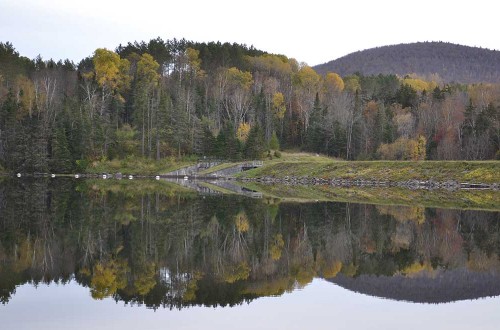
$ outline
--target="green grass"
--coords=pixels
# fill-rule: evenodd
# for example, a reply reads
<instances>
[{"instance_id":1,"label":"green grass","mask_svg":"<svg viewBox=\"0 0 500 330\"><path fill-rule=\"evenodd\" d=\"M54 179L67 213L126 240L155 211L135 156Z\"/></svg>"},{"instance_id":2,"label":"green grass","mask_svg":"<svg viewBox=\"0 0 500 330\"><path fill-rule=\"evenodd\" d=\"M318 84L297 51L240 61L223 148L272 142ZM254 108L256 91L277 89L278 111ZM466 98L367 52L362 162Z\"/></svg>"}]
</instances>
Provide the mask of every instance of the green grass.
<instances>
[{"instance_id":1,"label":"green grass","mask_svg":"<svg viewBox=\"0 0 500 330\"><path fill-rule=\"evenodd\" d=\"M247 188L261 192L266 196L274 198L278 198L287 201L296 201L300 202L315 201L328 201L349 202L384 205L398 205L432 207L443 208L467 209L500 211L500 192L491 190L462 190L450 191L441 189L435 190L425 190L421 189L413 190L402 188L392 187L388 188L374 187L341 187L314 185L279 185L275 184L271 185L261 184L254 182L239 183Z\"/></svg>"},{"instance_id":2,"label":"green grass","mask_svg":"<svg viewBox=\"0 0 500 330\"><path fill-rule=\"evenodd\" d=\"M273 156L273 159L270 160L268 159L263 162L267 165L276 164L286 162L305 162L326 163L330 162L335 159L329 157L323 156L316 156L315 154L295 152L283 152L281 157L279 158ZM205 170L199 172L199 174L208 174L212 173L232 167L236 166L240 164L248 162L249 161L239 161L237 162L231 162L223 163Z\"/></svg>"},{"instance_id":3,"label":"green grass","mask_svg":"<svg viewBox=\"0 0 500 330\"><path fill-rule=\"evenodd\" d=\"M232 162L230 163L223 163L216 166L214 166L199 172L198 175L207 175L215 172L218 171L233 167L237 165L243 163L241 162Z\"/></svg>"},{"instance_id":4,"label":"green grass","mask_svg":"<svg viewBox=\"0 0 500 330\"><path fill-rule=\"evenodd\" d=\"M232 195L236 194L235 192L225 188L213 184L206 182L200 181L199 180L198 185L203 186L217 192L228 195Z\"/></svg>"},{"instance_id":5,"label":"green grass","mask_svg":"<svg viewBox=\"0 0 500 330\"><path fill-rule=\"evenodd\" d=\"M431 180L442 182L451 180L460 182L479 183L500 183L500 161L420 161L416 162L408 161L341 161L326 157L297 154L288 155L283 152L283 158L265 161L263 167L240 173L238 177L245 178L272 177L276 178L293 177L302 177L331 179L335 178L348 179L359 179L383 181Z\"/></svg>"},{"instance_id":6,"label":"green grass","mask_svg":"<svg viewBox=\"0 0 500 330\"><path fill-rule=\"evenodd\" d=\"M107 160L94 162L89 165L86 170L87 173L118 173L116 172L131 174L149 175L166 173L187 166L195 164L196 161L189 159L183 159L179 160L174 158L168 158L158 161L143 158L133 157L129 157L121 160Z\"/></svg>"},{"instance_id":7,"label":"green grass","mask_svg":"<svg viewBox=\"0 0 500 330\"><path fill-rule=\"evenodd\" d=\"M143 180L139 179L135 180L102 180L91 179L87 180L82 180L79 182L78 191L91 191L103 193L120 193L130 197L142 196L148 194L153 194L158 193L170 196L179 195L189 195L196 197L197 193L190 189L177 184L162 180Z\"/></svg>"}]
</instances>

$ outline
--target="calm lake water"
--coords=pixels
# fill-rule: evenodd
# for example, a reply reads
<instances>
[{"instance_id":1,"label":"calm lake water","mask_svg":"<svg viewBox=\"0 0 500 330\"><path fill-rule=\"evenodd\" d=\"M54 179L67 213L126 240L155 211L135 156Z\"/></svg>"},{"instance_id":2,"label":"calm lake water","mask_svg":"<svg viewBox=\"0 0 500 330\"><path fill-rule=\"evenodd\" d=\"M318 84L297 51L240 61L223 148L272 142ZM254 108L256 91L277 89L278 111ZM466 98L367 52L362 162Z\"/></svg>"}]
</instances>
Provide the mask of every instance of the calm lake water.
<instances>
[{"instance_id":1,"label":"calm lake water","mask_svg":"<svg viewBox=\"0 0 500 330\"><path fill-rule=\"evenodd\" d=\"M174 184L149 180L114 180L25 179L0 181L0 329L333 329L496 329L500 326L500 212L328 202L285 202L279 199L220 194L209 188L202 194Z\"/></svg>"}]
</instances>

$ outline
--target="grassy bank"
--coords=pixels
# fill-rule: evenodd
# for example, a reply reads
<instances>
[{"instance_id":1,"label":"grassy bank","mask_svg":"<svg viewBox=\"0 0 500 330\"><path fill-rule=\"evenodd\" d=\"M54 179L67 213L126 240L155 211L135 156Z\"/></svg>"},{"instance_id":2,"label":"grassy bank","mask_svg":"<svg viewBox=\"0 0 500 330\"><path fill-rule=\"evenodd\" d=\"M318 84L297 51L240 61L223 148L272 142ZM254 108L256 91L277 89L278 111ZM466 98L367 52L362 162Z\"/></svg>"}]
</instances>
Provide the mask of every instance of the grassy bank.
<instances>
[{"instance_id":1,"label":"grassy bank","mask_svg":"<svg viewBox=\"0 0 500 330\"><path fill-rule=\"evenodd\" d=\"M126 196L131 197L141 196L149 194L161 194L171 196L175 195L190 196L196 197L197 193L192 190L173 183L162 180L159 181L155 180L102 180L90 179L88 180L83 180L79 181L78 191L84 191L88 192L90 191L103 193L120 193Z\"/></svg>"},{"instance_id":2,"label":"grassy bank","mask_svg":"<svg viewBox=\"0 0 500 330\"><path fill-rule=\"evenodd\" d=\"M200 170L199 175L205 175L213 173L219 171L227 169L235 166L241 163L242 162L238 162L236 163L223 163L209 168L201 171Z\"/></svg>"},{"instance_id":3,"label":"grassy bank","mask_svg":"<svg viewBox=\"0 0 500 330\"><path fill-rule=\"evenodd\" d=\"M500 192L491 190L462 190L450 191L442 189L434 190L425 190L421 189L413 190L405 188L392 187L388 188L374 187L337 187L326 185L269 185L252 182L246 182L241 184L247 188L261 192L266 196L277 198L287 201L307 202L314 201L331 201L361 203L383 205L397 205L431 207L444 208L485 210L500 211Z\"/></svg>"},{"instance_id":4,"label":"grassy bank","mask_svg":"<svg viewBox=\"0 0 500 330\"><path fill-rule=\"evenodd\" d=\"M246 178L271 177L275 178L294 177L302 177L330 179L336 178L343 179L359 179L385 181L430 180L441 182L452 180L459 182L482 183L500 183L500 161L421 161L417 162L405 161L340 161L329 158L298 154L288 155L284 152L284 157L264 162L263 167L240 173L237 177Z\"/></svg>"},{"instance_id":5,"label":"grassy bank","mask_svg":"<svg viewBox=\"0 0 500 330\"><path fill-rule=\"evenodd\" d=\"M150 175L167 173L189 165L195 164L197 161L189 158L182 159L170 158L166 158L159 161L149 159L133 157L120 160L110 160L96 161L88 165L85 171L87 173L122 173L131 174Z\"/></svg>"},{"instance_id":6,"label":"grassy bank","mask_svg":"<svg viewBox=\"0 0 500 330\"><path fill-rule=\"evenodd\" d=\"M118 173L144 175L151 175L164 174L185 167L196 164L196 157L188 157L179 159L174 157L165 158L159 161L145 158L135 157L128 157L124 159L102 160L89 162L79 166L79 169L72 170L76 173L98 174L103 173ZM12 174L17 172L6 170L0 166L0 175ZM66 174L55 172L59 176L63 176ZM26 174L22 170L21 173ZM71 175L70 173L66 173L67 175Z\"/></svg>"}]
</instances>

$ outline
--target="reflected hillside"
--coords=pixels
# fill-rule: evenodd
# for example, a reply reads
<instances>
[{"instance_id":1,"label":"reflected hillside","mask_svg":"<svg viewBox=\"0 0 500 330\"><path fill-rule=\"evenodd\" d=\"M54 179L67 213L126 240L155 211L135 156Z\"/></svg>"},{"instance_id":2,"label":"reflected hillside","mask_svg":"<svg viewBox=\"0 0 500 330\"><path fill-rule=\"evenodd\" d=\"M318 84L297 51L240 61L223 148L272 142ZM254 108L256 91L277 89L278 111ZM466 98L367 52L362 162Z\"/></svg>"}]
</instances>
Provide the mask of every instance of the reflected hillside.
<instances>
[{"instance_id":1,"label":"reflected hillside","mask_svg":"<svg viewBox=\"0 0 500 330\"><path fill-rule=\"evenodd\" d=\"M500 211L500 191L492 189L428 189L403 187L349 186L337 186L329 184L300 184L294 183L268 184L260 182L244 182L243 185L248 189L260 192L265 195L290 201L324 201L351 202L365 204L421 206L431 208L443 208Z\"/></svg>"},{"instance_id":2,"label":"reflected hillside","mask_svg":"<svg viewBox=\"0 0 500 330\"><path fill-rule=\"evenodd\" d=\"M348 277L341 274L329 280L329 281L349 290L373 296L395 300L423 303L444 303L454 301L476 299L480 297L500 296L500 277L498 271L489 272L487 271L475 271L468 269L451 269L453 270L438 271L433 274L422 274L418 276L409 277L404 275L382 276L377 276L366 274L361 275L357 277Z\"/></svg>"},{"instance_id":3,"label":"reflected hillside","mask_svg":"<svg viewBox=\"0 0 500 330\"><path fill-rule=\"evenodd\" d=\"M498 295L500 279L500 233L498 212L450 210L413 207L352 204L339 202L283 203L271 198L254 199L236 195L199 195L169 183L152 181L78 181L58 178L37 180L5 180L0 187L0 299L6 304L15 295L16 287L28 283L65 283L72 279L87 288L94 300L112 296L115 300L157 308L181 308L195 305L212 306L232 306L264 296L272 296L303 287L319 276L354 291L393 299L424 302L444 302ZM425 295L415 296L422 288L428 288Z\"/></svg>"}]
</instances>

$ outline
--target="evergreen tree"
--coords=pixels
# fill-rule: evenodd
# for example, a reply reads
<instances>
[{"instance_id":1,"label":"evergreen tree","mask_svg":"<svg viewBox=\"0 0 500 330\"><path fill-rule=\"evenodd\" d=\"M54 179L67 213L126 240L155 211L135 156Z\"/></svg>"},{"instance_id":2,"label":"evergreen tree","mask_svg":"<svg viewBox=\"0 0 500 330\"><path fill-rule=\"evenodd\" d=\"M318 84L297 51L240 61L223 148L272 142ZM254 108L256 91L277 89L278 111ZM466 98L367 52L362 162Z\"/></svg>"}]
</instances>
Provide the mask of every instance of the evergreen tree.
<instances>
[{"instance_id":1,"label":"evergreen tree","mask_svg":"<svg viewBox=\"0 0 500 330\"><path fill-rule=\"evenodd\" d=\"M386 123L386 111L383 105L380 105L378 109L375 117L374 128L373 136L374 138L373 144L376 146L380 145L384 140L384 131L387 124ZM376 149L377 148L374 148L374 153Z\"/></svg>"},{"instance_id":2,"label":"evergreen tree","mask_svg":"<svg viewBox=\"0 0 500 330\"><path fill-rule=\"evenodd\" d=\"M25 167L27 172L40 172L44 173L48 171L49 167L49 135L51 131L50 127L46 127L47 123L43 120L39 120L36 116L25 120L29 123L23 126L28 128L27 136L28 140L25 159Z\"/></svg>"},{"instance_id":3,"label":"evergreen tree","mask_svg":"<svg viewBox=\"0 0 500 330\"><path fill-rule=\"evenodd\" d=\"M226 153L226 134L225 130L221 130L217 136L216 141L216 143L214 149L214 153L218 158L222 159L226 159L229 157Z\"/></svg>"},{"instance_id":4,"label":"evergreen tree","mask_svg":"<svg viewBox=\"0 0 500 330\"><path fill-rule=\"evenodd\" d=\"M212 133L208 125L204 125L203 129L202 144L201 154L207 156L212 156L216 154L217 142L217 140Z\"/></svg>"},{"instance_id":5,"label":"evergreen tree","mask_svg":"<svg viewBox=\"0 0 500 330\"><path fill-rule=\"evenodd\" d=\"M395 97L396 101L401 104L403 108L409 107L414 108L417 104L418 99L416 90L414 88L407 84L403 84L397 91Z\"/></svg>"},{"instance_id":6,"label":"evergreen tree","mask_svg":"<svg viewBox=\"0 0 500 330\"><path fill-rule=\"evenodd\" d=\"M7 95L0 109L0 160L4 166L10 169L15 169L13 166L15 162L12 154L14 150L15 144L16 124L15 115L17 110L17 106L11 89Z\"/></svg>"},{"instance_id":7,"label":"evergreen tree","mask_svg":"<svg viewBox=\"0 0 500 330\"><path fill-rule=\"evenodd\" d=\"M317 92L316 94L314 106L309 119L309 127L306 136L306 149L316 152L322 152L324 148L323 137L324 137L323 128L323 122L324 118L322 109L320 104L319 95Z\"/></svg>"},{"instance_id":8,"label":"evergreen tree","mask_svg":"<svg viewBox=\"0 0 500 330\"><path fill-rule=\"evenodd\" d=\"M226 137L225 154L225 158L235 160L237 160L241 159L241 143L236 137L236 135L232 127L232 125L228 125L226 129Z\"/></svg>"},{"instance_id":9,"label":"evergreen tree","mask_svg":"<svg viewBox=\"0 0 500 330\"><path fill-rule=\"evenodd\" d=\"M72 161L65 129L63 128L58 128L55 133L52 139L52 152L50 164L50 171L57 173L70 173L73 169Z\"/></svg>"},{"instance_id":10,"label":"evergreen tree","mask_svg":"<svg viewBox=\"0 0 500 330\"><path fill-rule=\"evenodd\" d=\"M385 124L383 127L383 142L386 143L391 143L395 141L396 127L394 126L393 119L393 114L389 106L385 110Z\"/></svg>"},{"instance_id":11,"label":"evergreen tree","mask_svg":"<svg viewBox=\"0 0 500 330\"><path fill-rule=\"evenodd\" d=\"M265 146L266 146L263 132L259 125L254 125L251 129L247 140L245 145L244 152L244 157L247 159L260 159L263 155L266 150Z\"/></svg>"},{"instance_id":12,"label":"evergreen tree","mask_svg":"<svg viewBox=\"0 0 500 330\"><path fill-rule=\"evenodd\" d=\"M280 148L279 140L278 139L277 135L275 131L274 130L270 140L269 145L269 149L274 150L279 150Z\"/></svg>"},{"instance_id":13,"label":"evergreen tree","mask_svg":"<svg viewBox=\"0 0 500 330\"><path fill-rule=\"evenodd\" d=\"M215 145L215 154L218 158L222 159L226 159L237 160L241 159L241 146L240 142L236 137L232 125L228 124L224 129L220 131L217 137Z\"/></svg>"},{"instance_id":14,"label":"evergreen tree","mask_svg":"<svg viewBox=\"0 0 500 330\"><path fill-rule=\"evenodd\" d=\"M332 127L333 134L331 134L331 138L327 141L325 147L328 154L335 157L344 158L346 157L347 143L347 136L345 128L341 125L339 121L335 120L333 124L333 129Z\"/></svg>"}]
</instances>

